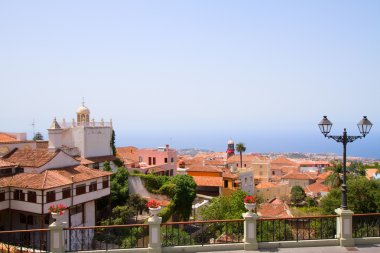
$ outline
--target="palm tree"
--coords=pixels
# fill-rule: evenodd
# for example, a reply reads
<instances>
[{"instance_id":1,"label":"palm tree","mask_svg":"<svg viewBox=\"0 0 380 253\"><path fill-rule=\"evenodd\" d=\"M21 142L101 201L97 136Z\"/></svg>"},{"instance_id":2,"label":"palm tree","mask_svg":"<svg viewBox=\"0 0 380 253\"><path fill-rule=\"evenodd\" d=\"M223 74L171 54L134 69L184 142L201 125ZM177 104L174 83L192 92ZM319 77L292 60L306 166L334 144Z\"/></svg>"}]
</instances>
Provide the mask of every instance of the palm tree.
<instances>
[{"instance_id":1,"label":"palm tree","mask_svg":"<svg viewBox=\"0 0 380 253\"><path fill-rule=\"evenodd\" d=\"M244 143L240 143L242 142L236 144L236 152L237 150L240 154L240 162L241 168L243 167L242 164L242 153L246 151L246 147L245 147Z\"/></svg>"},{"instance_id":2,"label":"palm tree","mask_svg":"<svg viewBox=\"0 0 380 253\"><path fill-rule=\"evenodd\" d=\"M331 188L335 188L339 187L342 183L342 180L340 176L342 173L343 167L341 162L334 161L333 163L332 161L333 166L325 168L325 170L330 171L332 171L332 173L327 177L325 181L325 185L327 185L331 187Z\"/></svg>"}]
</instances>

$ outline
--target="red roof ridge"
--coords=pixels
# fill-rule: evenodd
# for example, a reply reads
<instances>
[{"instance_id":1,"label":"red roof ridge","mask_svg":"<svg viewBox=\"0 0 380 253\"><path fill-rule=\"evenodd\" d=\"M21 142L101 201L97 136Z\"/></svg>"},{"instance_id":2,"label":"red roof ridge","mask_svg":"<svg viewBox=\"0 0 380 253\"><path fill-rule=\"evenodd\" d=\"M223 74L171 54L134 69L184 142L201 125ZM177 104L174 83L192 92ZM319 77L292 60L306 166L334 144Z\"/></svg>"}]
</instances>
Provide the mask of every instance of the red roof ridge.
<instances>
[{"instance_id":1,"label":"red roof ridge","mask_svg":"<svg viewBox=\"0 0 380 253\"><path fill-rule=\"evenodd\" d=\"M44 178L42 184L42 186L40 187L44 188L47 176L48 170L45 170L44 174L45 172Z\"/></svg>"}]
</instances>

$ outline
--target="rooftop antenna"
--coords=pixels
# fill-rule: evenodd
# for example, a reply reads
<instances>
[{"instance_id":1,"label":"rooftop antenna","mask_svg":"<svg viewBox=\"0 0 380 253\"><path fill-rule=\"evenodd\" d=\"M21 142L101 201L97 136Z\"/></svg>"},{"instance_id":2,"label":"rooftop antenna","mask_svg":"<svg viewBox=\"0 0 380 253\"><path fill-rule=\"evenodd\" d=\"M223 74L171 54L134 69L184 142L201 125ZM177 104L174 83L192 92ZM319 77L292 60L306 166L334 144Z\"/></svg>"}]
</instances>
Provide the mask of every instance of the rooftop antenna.
<instances>
[{"instance_id":1,"label":"rooftop antenna","mask_svg":"<svg viewBox=\"0 0 380 253\"><path fill-rule=\"evenodd\" d=\"M85 103L84 98L83 96L82 98L82 105L83 107Z\"/></svg>"}]
</instances>

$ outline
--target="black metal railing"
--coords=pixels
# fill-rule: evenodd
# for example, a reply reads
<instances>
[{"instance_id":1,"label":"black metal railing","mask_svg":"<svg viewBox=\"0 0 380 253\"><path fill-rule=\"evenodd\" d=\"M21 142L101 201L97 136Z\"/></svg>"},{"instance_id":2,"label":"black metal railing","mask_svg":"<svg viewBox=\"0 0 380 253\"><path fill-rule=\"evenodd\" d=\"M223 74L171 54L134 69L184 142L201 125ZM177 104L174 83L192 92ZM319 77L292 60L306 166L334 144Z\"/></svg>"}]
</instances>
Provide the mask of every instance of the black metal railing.
<instances>
[{"instance_id":1,"label":"black metal railing","mask_svg":"<svg viewBox=\"0 0 380 253\"><path fill-rule=\"evenodd\" d=\"M0 252L16 252L20 253L43 252L48 252L50 249L50 233L49 229L36 229L32 230L23 230L1 231L0 234Z\"/></svg>"},{"instance_id":2,"label":"black metal railing","mask_svg":"<svg viewBox=\"0 0 380 253\"><path fill-rule=\"evenodd\" d=\"M131 225L123 225L101 226L68 228L64 229L64 235L65 251L80 251L103 250L133 248L144 248L148 247L149 237L149 228L147 224L135 224Z\"/></svg>"},{"instance_id":3,"label":"black metal railing","mask_svg":"<svg viewBox=\"0 0 380 253\"><path fill-rule=\"evenodd\" d=\"M260 242L291 241L310 240L333 239L336 237L336 219L337 215L332 215L328 216L315 216L288 218L266 218L258 219L257 226L257 241Z\"/></svg>"},{"instance_id":4,"label":"black metal railing","mask_svg":"<svg viewBox=\"0 0 380 253\"><path fill-rule=\"evenodd\" d=\"M355 238L376 237L380 237L380 213L370 213L368 214L355 214L353 215L352 224L352 237Z\"/></svg>"},{"instance_id":5,"label":"black metal railing","mask_svg":"<svg viewBox=\"0 0 380 253\"><path fill-rule=\"evenodd\" d=\"M244 232L244 219L238 219L236 220L215 220L201 221L179 222L170 222L161 224L161 238L163 247L190 245L220 244L231 243L239 243L243 242Z\"/></svg>"}]
</instances>

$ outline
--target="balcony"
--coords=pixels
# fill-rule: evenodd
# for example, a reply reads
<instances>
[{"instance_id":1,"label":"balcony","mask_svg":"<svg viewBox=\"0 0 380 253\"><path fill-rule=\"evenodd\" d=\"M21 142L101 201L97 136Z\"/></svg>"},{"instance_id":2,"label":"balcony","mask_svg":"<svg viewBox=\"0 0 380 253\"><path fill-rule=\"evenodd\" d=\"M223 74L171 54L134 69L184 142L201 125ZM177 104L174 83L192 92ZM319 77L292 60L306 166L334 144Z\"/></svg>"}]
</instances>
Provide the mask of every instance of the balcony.
<instances>
[{"instance_id":1,"label":"balcony","mask_svg":"<svg viewBox=\"0 0 380 253\"><path fill-rule=\"evenodd\" d=\"M373 251L368 245L380 244L380 213L363 214L342 213L338 215L271 219L261 218L255 215L236 220L225 220L174 222L161 223L159 219L150 218L147 224L140 224L113 226L103 226L64 228L58 224L52 224L48 229L9 231L0 231L0 252L63 252L79 252L83 251L92 252L100 251L137 252L208 252L222 251L226 252L237 251L257 250L261 251L266 249L277 250L281 248L320 247L330 247L325 249L326 252L342 252L342 246L349 250L360 251L361 246L366 252L379 252L374 245Z\"/></svg>"}]
</instances>

